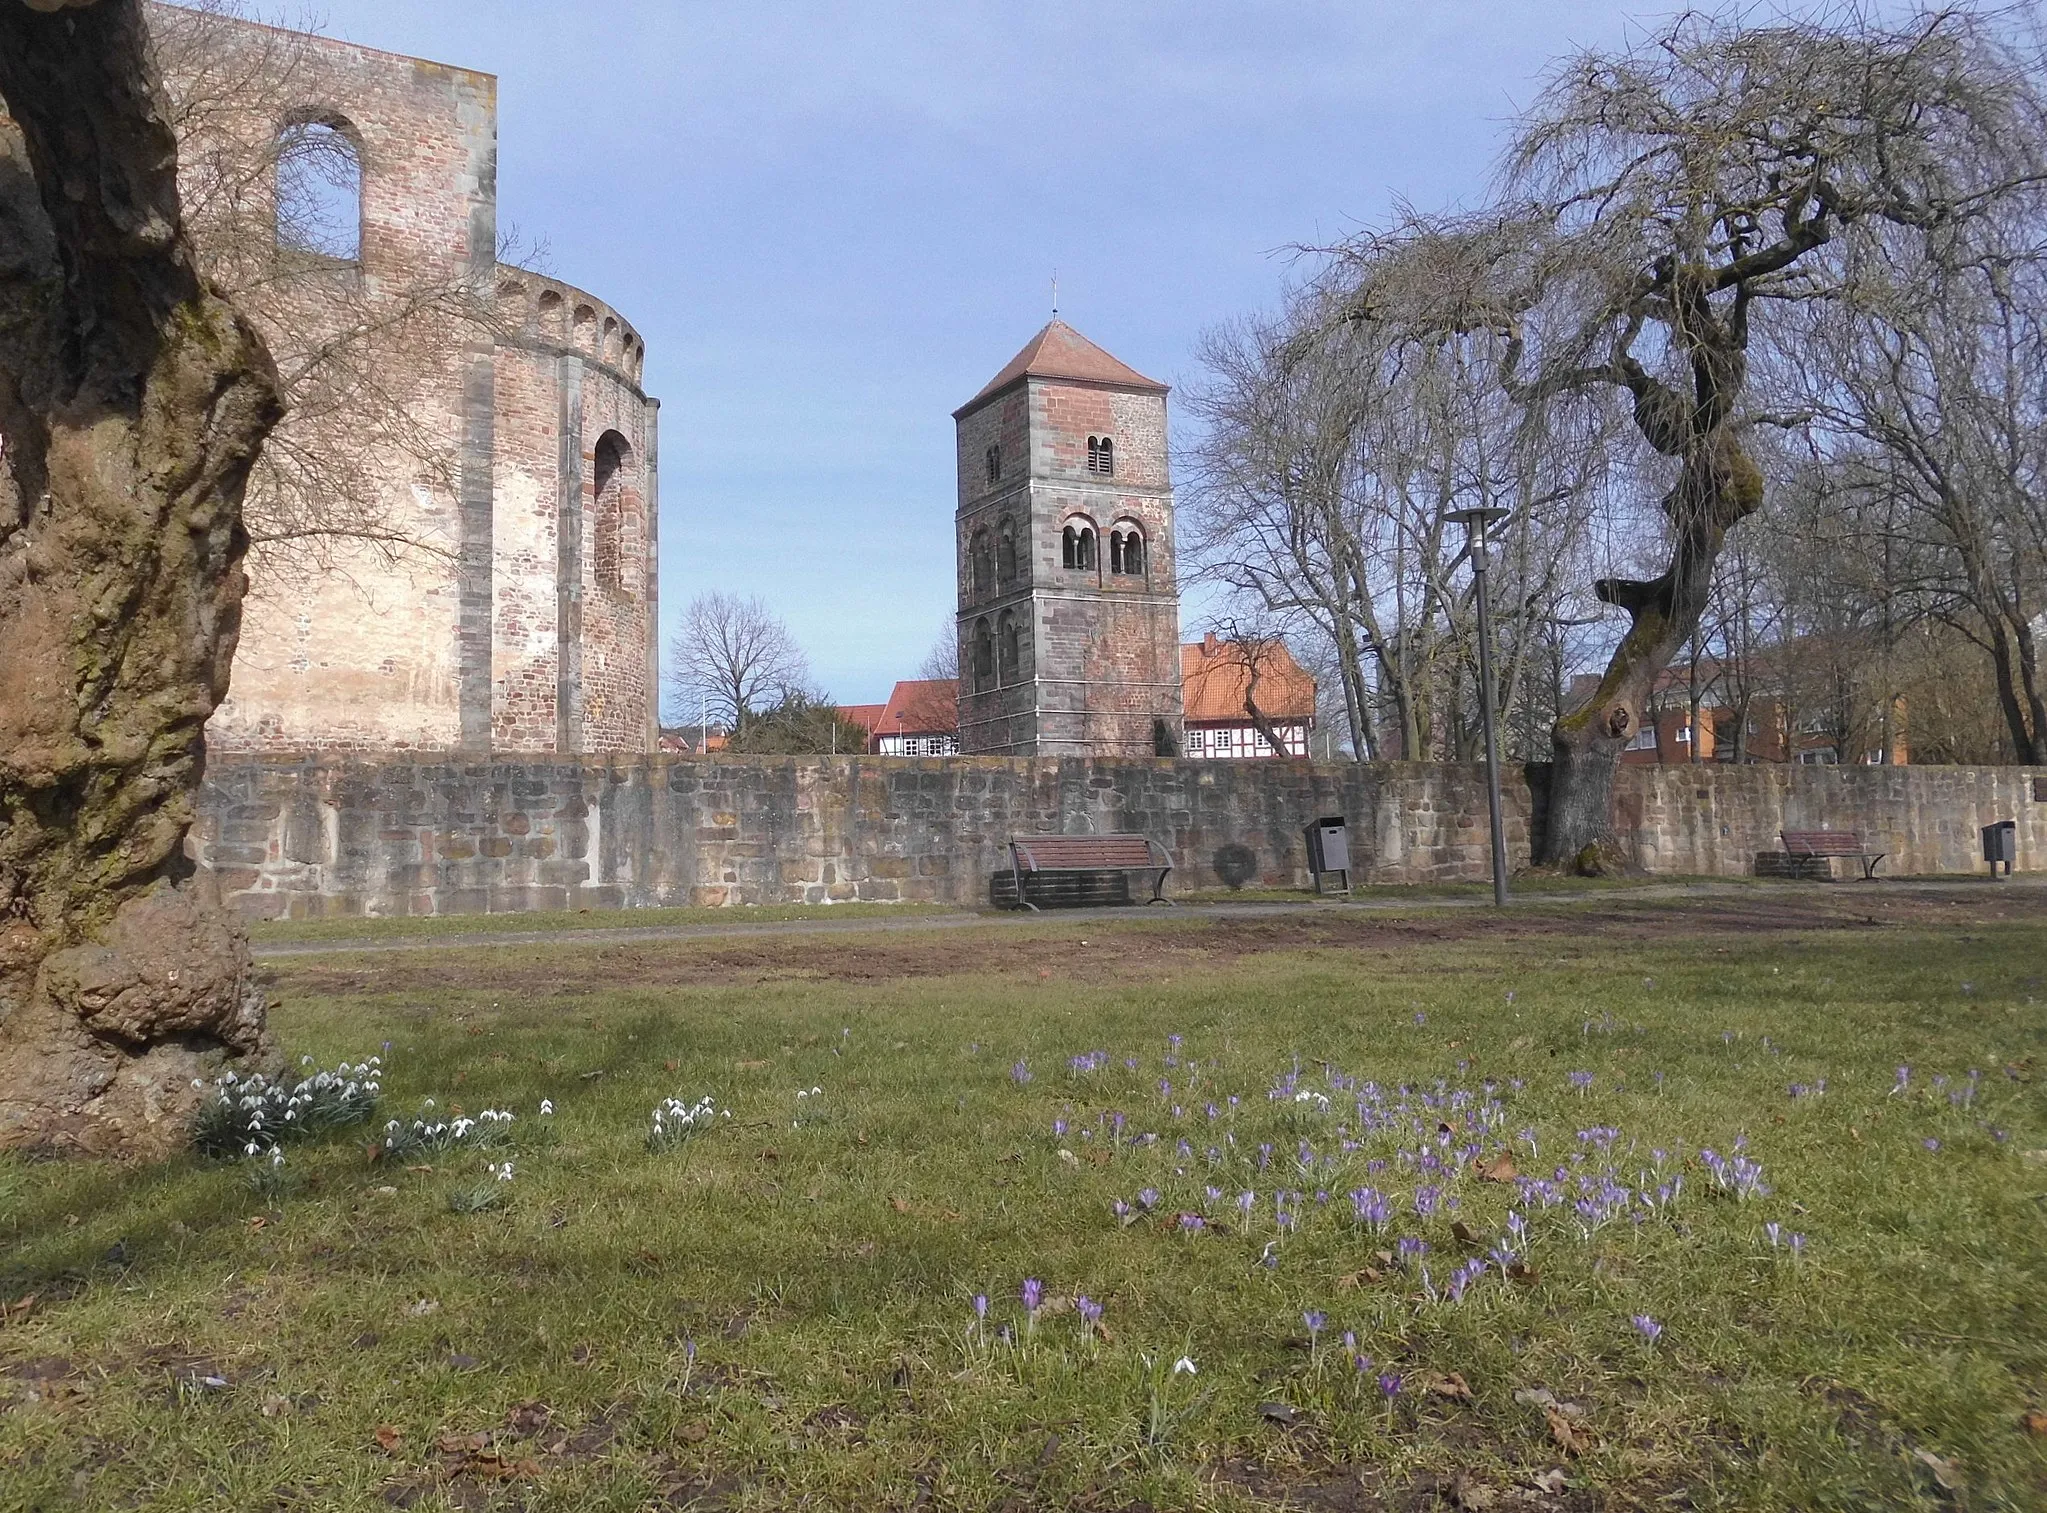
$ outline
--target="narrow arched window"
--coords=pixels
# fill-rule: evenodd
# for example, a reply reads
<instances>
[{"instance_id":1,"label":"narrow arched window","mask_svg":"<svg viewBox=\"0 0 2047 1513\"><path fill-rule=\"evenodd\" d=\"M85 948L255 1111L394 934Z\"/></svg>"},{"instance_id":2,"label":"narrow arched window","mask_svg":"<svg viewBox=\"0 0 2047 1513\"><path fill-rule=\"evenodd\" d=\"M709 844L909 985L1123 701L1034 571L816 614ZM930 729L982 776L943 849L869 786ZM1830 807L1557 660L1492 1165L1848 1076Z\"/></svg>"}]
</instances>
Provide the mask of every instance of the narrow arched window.
<instances>
[{"instance_id":1,"label":"narrow arched window","mask_svg":"<svg viewBox=\"0 0 2047 1513\"><path fill-rule=\"evenodd\" d=\"M989 623L985 617L976 622L973 635L973 657L972 664L973 680L976 691L984 691L994 686L995 676L995 659L994 644Z\"/></svg>"},{"instance_id":2,"label":"narrow arched window","mask_svg":"<svg viewBox=\"0 0 2047 1513\"><path fill-rule=\"evenodd\" d=\"M632 487L631 450L617 431L607 431L598 439L592 454L592 480L591 541L593 574L598 586L618 592L628 592L631 586L633 564L642 552L636 495Z\"/></svg>"},{"instance_id":3,"label":"narrow arched window","mask_svg":"<svg viewBox=\"0 0 2047 1513\"><path fill-rule=\"evenodd\" d=\"M1062 568L1073 569L1079 567L1078 533L1075 528L1069 525L1062 531Z\"/></svg>"},{"instance_id":4,"label":"narrow arched window","mask_svg":"<svg viewBox=\"0 0 2047 1513\"><path fill-rule=\"evenodd\" d=\"M1000 618L1000 629L998 645L998 663L1000 678L1003 683L1015 682L1018 676L1020 641L1019 625L1013 613L1005 611Z\"/></svg>"},{"instance_id":5,"label":"narrow arched window","mask_svg":"<svg viewBox=\"0 0 2047 1513\"><path fill-rule=\"evenodd\" d=\"M1090 528L1083 526L1079 531L1077 537L1077 567L1083 570L1094 570L1097 565L1097 544L1095 532Z\"/></svg>"},{"instance_id":6,"label":"narrow arched window","mask_svg":"<svg viewBox=\"0 0 2047 1513\"><path fill-rule=\"evenodd\" d=\"M999 482L1001 475L1001 451L999 443L987 448L985 456L987 482L991 484Z\"/></svg>"},{"instance_id":7,"label":"narrow arched window","mask_svg":"<svg viewBox=\"0 0 2047 1513\"><path fill-rule=\"evenodd\" d=\"M974 532L970 545L970 573L973 590L977 593L985 593L991 585L991 564L987 531L981 529Z\"/></svg>"},{"instance_id":8,"label":"narrow arched window","mask_svg":"<svg viewBox=\"0 0 2047 1513\"><path fill-rule=\"evenodd\" d=\"M997 534L997 575L999 580L1007 582L1017 576L1016 535L1014 522L1006 516L999 524Z\"/></svg>"},{"instance_id":9,"label":"narrow arched window","mask_svg":"<svg viewBox=\"0 0 2047 1513\"><path fill-rule=\"evenodd\" d=\"M1088 471L1092 474L1105 477L1114 476L1113 440L1106 436L1089 436L1088 441Z\"/></svg>"},{"instance_id":10,"label":"narrow arched window","mask_svg":"<svg viewBox=\"0 0 2047 1513\"><path fill-rule=\"evenodd\" d=\"M350 130L337 120L308 120L288 126L278 139L276 166L275 240L279 247L340 263L357 263L361 257L363 172L360 153Z\"/></svg>"},{"instance_id":11,"label":"narrow arched window","mask_svg":"<svg viewBox=\"0 0 2047 1513\"><path fill-rule=\"evenodd\" d=\"M1142 576L1144 571L1144 541L1139 529L1131 526L1112 531L1110 537L1110 570L1112 574L1127 576Z\"/></svg>"}]
</instances>

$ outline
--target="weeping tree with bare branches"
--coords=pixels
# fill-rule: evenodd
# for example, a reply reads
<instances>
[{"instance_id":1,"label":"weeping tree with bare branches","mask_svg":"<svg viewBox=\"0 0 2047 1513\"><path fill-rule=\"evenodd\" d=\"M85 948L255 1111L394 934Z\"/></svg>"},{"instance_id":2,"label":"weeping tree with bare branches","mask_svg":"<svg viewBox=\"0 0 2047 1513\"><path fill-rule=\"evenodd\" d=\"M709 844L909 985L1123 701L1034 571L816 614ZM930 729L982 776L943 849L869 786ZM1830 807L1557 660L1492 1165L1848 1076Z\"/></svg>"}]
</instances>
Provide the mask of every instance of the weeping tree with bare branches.
<instances>
[{"instance_id":1,"label":"weeping tree with bare branches","mask_svg":"<svg viewBox=\"0 0 2047 1513\"><path fill-rule=\"evenodd\" d=\"M1837 304L1866 247L1882 238L1938 238L2033 191L2047 172L2046 118L2030 61L1992 19L1949 8L1882 25L1857 12L1756 27L1736 16L1684 15L1639 45L1617 53L1586 52L1562 61L1516 131L1505 158L1499 208L1456 219L1415 216L1349 250L1359 269L1342 318L1427 332L1492 332L1503 338L1498 381L1534 424L1558 409L1620 403L1639 442L1669 469L1658 511L1636 526L1666 564L1650 578L1603 577L1593 590L1629 617L1595 693L1554 725L1548 818L1537 861L1588 869L1624 863L1612 833L1611 793L1620 753L1643 723L1657 676L1696 631L1727 534L1762 506L1766 482L1747 435L1760 416L1750 366L1757 357L1794 364L1822 359L1787 342L1786 307Z\"/></svg>"},{"instance_id":2,"label":"weeping tree with bare branches","mask_svg":"<svg viewBox=\"0 0 2047 1513\"><path fill-rule=\"evenodd\" d=\"M256 329L203 278L178 198L176 141L136 0L0 0L0 509L0 988L0 1146L153 1153L184 1143L194 1078L265 1050L264 998L252 975L245 934L185 858L209 715L225 693L244 593L242 495L253 463L280 410L276 373Z\"/></svg>"}]
</instances>

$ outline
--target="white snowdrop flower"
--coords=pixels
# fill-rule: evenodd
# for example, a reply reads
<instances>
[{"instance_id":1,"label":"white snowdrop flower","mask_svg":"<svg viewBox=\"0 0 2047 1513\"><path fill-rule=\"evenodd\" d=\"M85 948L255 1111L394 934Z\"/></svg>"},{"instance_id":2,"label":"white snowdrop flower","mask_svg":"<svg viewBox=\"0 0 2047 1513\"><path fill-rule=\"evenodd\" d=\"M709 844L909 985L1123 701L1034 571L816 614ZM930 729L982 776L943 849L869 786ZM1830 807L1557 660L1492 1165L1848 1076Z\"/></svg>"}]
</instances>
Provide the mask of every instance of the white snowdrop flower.
<instances>
[{"instance_id":1,"label":"white snowdrop flower","mask_svg":"<svg viewBox=\"0 0 2047 1513\"><path fill-rule=\"evenodd\" d=\"M259 1152L259 1148L258 1144L252 1141L247 1144L245 1148L245 1155L250 1156L256 1156Z\"/></svg>"},{"instance_id":2,"label":"white snowdrop flower","mask_svg":"<svg viewBox=\"0 0 2047 1513\"><path fill-rule=\"evenodd\" d=\"M1173 1375L1183 1374L1194 1375L1199 1374L1196 1365L1189 1357L1183 1356L1176 1361L1173 1368Z\"/></svg>"},{"instance_id":3,"label":"white snowdrop flower","mask_svg":"<svg viewBox=\"0 0 2047 1513\"><path fill-rule=\"evenodd\" d=\"M539 1112L544 1116L552 1114L554 1110L551 1101L543 1099L540 1105Z\"/></svg>"}]
</instances>

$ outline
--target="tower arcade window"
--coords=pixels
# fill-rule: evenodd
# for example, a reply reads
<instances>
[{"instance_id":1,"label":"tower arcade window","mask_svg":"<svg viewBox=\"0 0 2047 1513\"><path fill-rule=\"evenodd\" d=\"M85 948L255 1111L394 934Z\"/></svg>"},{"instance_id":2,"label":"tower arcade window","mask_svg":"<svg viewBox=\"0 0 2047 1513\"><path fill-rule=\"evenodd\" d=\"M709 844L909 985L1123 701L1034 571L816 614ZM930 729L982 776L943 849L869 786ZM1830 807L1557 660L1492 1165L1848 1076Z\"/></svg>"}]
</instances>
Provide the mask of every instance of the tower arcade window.
<instances>
[{"instance_id":1,"label":"tower arcade window","mask_svg":"<svg viewBox=\"0 0 2047 1513\"><path fill-rule=\"evenodd\" d=\"M976 692L988 691L995 686L995 655L993 638L988 620L984 617L976 621L972 641L972 671L973 687Z\"/></svg>"},{"instance_id":2,"label":"tower arcade window","mask_svg":"<svg viewBox=\"0 0 2047 1513\"><path fill-rule=\"evenodd\" d=\"M996 568L998 579L1005 582L1013 579L1017 576L1016 532L1013 520L1005 515L998 525L996 540Z\"/></svg>"},{"instance_id":3,"label":"tower arcade window","mask_svg":"<svg viewBox=\"0 0 2047 1513\"><path fill-rule=\"evenodd\" d=\"M1096 566L1096 536L1092 527L1083 521L1067 525L1062 534L1062 566L1068 569L1091 570Z\"/></svg>"},{"instance_id":4,"label":"tower arcade window","mask_svg":"<svg viewBox=\"0 0 2047 1513\"><path fill-rule=\"evenodd\" d=\"M1001 683L1012 683L1017 680L1020 660L1020 633L1018 623L1013 613L1006 611L1000 616L998 644L998 670Z\"/></svg>"},{"instance_id":5,"label":"tower arcade window","mask_svg":"<svg viewBox=\"0 0 2047 1513\"><path fill-rule=\"evenodd\" d=\"M999 482L1001 477L1001 449L999 443L988 447L985 454L986 480L990 485Z\"/></svg>"},{"instance_id":6,"label":"tower arcade window","mask_svg":"<svg viewBox=\"0 0 2047 1513\"><path fill-rule=\"evenodd\" d=\"M1145 572L1145 542L1141 530L1133 523L1127 523L1110 533L1110 572L1115 575L1142 577Z\"/></svg>"},{"instance_id":7,"label":"tower arcade window","mask_svg":"<svg viewBox=\"0 0 2047 1513\"><path fill-rule=\"evenodd\" d=\"M1092 436L1088 438L1088 454L1087 469L1090 474L1111 478L1114 474L1114 459L1113 440L1108 436Z\"/></svg>"},{"instance_id":8,"label":"tower arcade window","mask_svg":"<svg viewBox=\"0 0 2047 1513\"><path fill-rule=\"evenodd\" d=\"M986 593L992 581L992 570L988 532L984 529L977 529L972 536L969 549L969 565L971 585L975 593Z\"/></svg>"}]
</instances>

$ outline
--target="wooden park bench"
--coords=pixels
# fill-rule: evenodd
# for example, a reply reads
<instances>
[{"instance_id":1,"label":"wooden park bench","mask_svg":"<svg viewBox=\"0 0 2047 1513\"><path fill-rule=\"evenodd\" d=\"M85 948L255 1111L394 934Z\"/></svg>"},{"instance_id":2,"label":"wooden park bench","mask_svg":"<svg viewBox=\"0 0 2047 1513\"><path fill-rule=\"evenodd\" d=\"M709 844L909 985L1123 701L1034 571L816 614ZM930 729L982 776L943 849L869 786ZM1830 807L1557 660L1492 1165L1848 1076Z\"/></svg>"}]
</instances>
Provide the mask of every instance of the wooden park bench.
<instances>
[{"instance_id":1,"label":"wooden park bench","mask_svg":"<svg viewBox=\"0 0 2047 1513\"><path fill-rule=\"evenodd\" d=\"M1045 905L1078 906L1130 903L1129 875L1155 873L1149 904L1172 904L1163 894L1164 881L1172 869L1171 857L1158 844L1139 834L1015 836L1009 842L1012 865L1006 878L998 873L995 882L996 902L1036 910Z\"/></svg>"},{"instance_id":2,"label":"wooden park bench","mask_svg":"<svg viewBox=\"0 0 2047 1513\"><path fill-rule=\"evenodd\" d=\"M1870 850L1859 832L1849 831L1786 831L1780 832L1786 854L1795 859L1829 859L1837 857L1852 857L1862 864L1865 880L1873 880L1877 866L1888 853Z\"/></svg>"}]
</instances>

